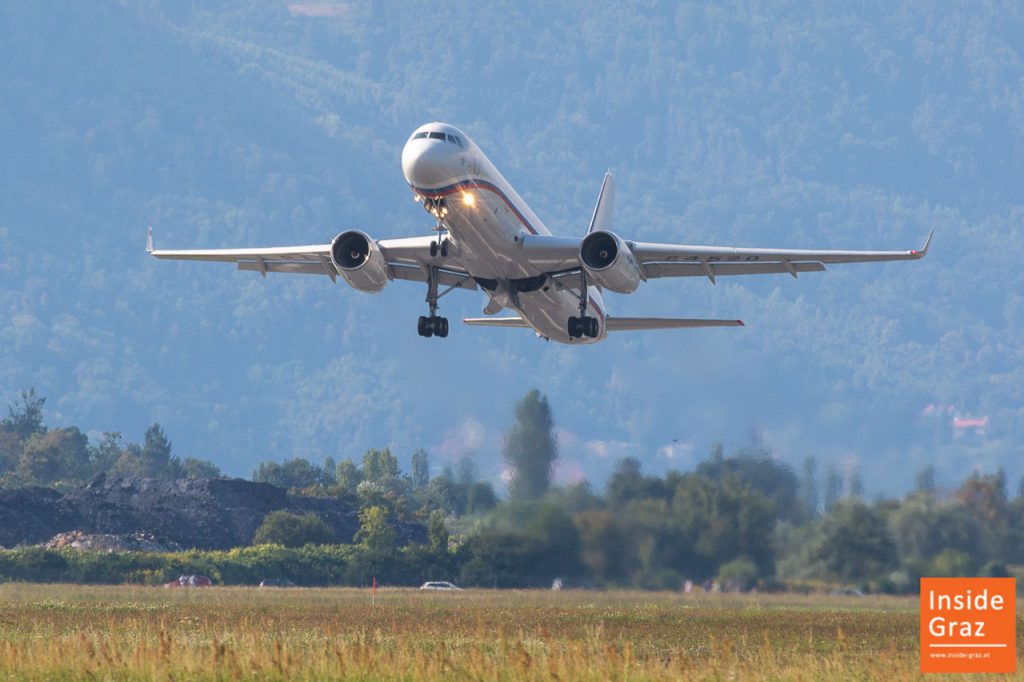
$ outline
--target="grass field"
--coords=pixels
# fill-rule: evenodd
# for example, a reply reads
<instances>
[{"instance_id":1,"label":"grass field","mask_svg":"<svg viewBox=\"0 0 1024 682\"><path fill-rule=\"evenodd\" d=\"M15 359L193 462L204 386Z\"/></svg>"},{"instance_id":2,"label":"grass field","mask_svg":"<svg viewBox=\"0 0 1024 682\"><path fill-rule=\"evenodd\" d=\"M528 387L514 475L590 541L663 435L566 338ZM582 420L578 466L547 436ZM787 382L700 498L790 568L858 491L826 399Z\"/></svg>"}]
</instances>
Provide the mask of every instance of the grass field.
<instances>
[{"instance_id":1,"label":"grass field","mask_svg":"<svg viewBox=\"0 0 1024 682\"><path fill-rule=\"evenodd\" d=\"M866 680L919 679L916 599L755 595L692 595L638 592L463 591L456 594L381 588L372 607L370 590L217 588L172 590L147 587L0 584L0 679L168 679L553 680Z\"/></svg>"}]
</instances>

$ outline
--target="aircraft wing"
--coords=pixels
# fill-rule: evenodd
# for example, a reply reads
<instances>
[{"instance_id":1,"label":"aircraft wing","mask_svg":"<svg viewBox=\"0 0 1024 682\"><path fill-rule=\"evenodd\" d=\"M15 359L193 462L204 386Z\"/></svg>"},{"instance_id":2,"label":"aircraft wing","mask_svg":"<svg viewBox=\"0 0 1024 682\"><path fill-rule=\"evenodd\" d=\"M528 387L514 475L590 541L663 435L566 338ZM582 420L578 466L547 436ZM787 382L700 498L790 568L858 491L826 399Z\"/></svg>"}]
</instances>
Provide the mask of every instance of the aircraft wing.
<instances>
[{"instance_id":1,"label":"aircraft wing","mask_svg":"<svg viewBox=\"0 0 1024 682\"><path fill-rule=\"evenodd\" d=\"M696 276L709 278L713 283L718 276L787 273L795 277L801 272L824 271L826 264L853 263L921 259L927 254L932 238L930 233L924 245L920 250L894 251L810 250L683 245L625 241L640 266L643 279ZM529 236L523 239L523 251L531 263L557 277L580 271L579 250L581 239L557 237Z\"/></svg>"},{"instance_id":2,"label":"aircraft wing","mask_svg":"<svg viewBox=\"0 0 1024 682\"><path fill-rule=\"evenodd\" d=\"M161 250L154 249L150 232L146 251L155 258L178 260L197 260L236 263L239 270L258 272L265 276L267 272L325 275L334 280L338 274L330 258L331 244L233 249ZM438 267L438 284L473 290L477 288L475 280L452 259L441 259L430 255L431 236L380 240L376 241L388 265L388 278L422 282L427 282L427 266L434 265Z\"/></svg>"}]
</instances>

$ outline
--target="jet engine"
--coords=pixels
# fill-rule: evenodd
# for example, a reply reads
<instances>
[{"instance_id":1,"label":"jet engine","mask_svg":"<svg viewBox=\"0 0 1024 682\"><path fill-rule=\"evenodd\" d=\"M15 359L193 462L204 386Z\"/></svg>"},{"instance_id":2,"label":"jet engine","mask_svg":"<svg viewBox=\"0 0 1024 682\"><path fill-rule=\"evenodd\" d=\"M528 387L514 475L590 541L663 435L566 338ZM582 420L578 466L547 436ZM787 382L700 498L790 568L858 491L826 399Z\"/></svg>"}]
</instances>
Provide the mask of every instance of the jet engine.
<instances>
[{"instance_id":1,"label":"jet engine","mask_svg":"<svg viewBox=\"0 0 1024 682\"><path fill-rule=\"evenodd\" d=\"M642 278L639 265L629 246L616 235L606 231L596 231L587 235L581 243L579 258L586 272L593 282L611 291L618 293L631 293L637 289Z\"/></svg>"},{"instance_id":2,"label":"jet engine","mask_svg":"<svg viewBox=\"0 0 1024 682\"><path fill-rule=\"evenodd\" d=\"M339 234L332 240L330 253L332 262L337 271L349 285L362 292L375 293L383 289L388 279L387 264L379 247L373 239L361 231L351 230Z\"/></svg>"}]
</instances>

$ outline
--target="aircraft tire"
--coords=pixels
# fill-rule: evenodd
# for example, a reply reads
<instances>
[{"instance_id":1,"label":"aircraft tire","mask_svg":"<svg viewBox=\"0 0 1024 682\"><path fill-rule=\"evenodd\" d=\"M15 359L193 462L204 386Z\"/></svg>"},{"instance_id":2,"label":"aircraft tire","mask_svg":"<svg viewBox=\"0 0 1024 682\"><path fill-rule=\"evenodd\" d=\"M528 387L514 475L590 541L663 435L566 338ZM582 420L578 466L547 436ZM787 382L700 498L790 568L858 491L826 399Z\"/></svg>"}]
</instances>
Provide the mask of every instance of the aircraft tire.
<instances>
[{"instance_id":1,"label":"aircraft tire","mask_svg":"<svg viewBox=\"0 0 1024 682\"><path fill-rule=\"evenodd\" d=\"M568 323L567 328L568 336L572 339L578 338L582 336L582 328L581 319L571 315L568 319Z\"/></svg>"},{"instance_id":2,"label":"aircraft tire","mask_svg":"<svg viewBox=\"0 0 1024 682\"><path fill-rule=\"evenodd\" d=\"M432 325L430 319L425 316L419 316L417 324L417 328L418 334L422 337L430 337L432 334Z\"/></svg>"}]
</instances>

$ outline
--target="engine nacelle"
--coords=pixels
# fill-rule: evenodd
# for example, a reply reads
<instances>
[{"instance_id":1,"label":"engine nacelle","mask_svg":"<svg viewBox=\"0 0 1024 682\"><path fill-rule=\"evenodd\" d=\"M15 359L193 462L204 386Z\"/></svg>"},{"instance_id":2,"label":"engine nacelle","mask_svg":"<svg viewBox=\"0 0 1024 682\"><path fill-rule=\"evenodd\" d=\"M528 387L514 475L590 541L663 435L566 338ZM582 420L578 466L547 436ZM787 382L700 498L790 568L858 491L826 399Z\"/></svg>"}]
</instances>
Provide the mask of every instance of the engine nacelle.
<instances>
[{"instance_id":1,"label":"engine nacelle","mask_svg":"<svg viewBox=\"0 0 1024 682\"><path fill-rule=\"evenodd\" d=\"M361 231L351 230L339 234L332 240L330 254L334 267L350 286L362 292L377 293L383 289L388 279L387 264L379 247L373 239Z\"/></svg>"},{"instance_id":2,"label":"engine nacelle","mask_svg":"<svg viewBox=\"0 0 1024 682\"><path fill-rule=\"evenodd\" d=\"M613 233L605 231L595 231L585 236L580 246L580 260L590 278L597 284L615 293L631 293L636 290L642 279L639 265L629 246Z\"/></svg>"}]
</instances>

